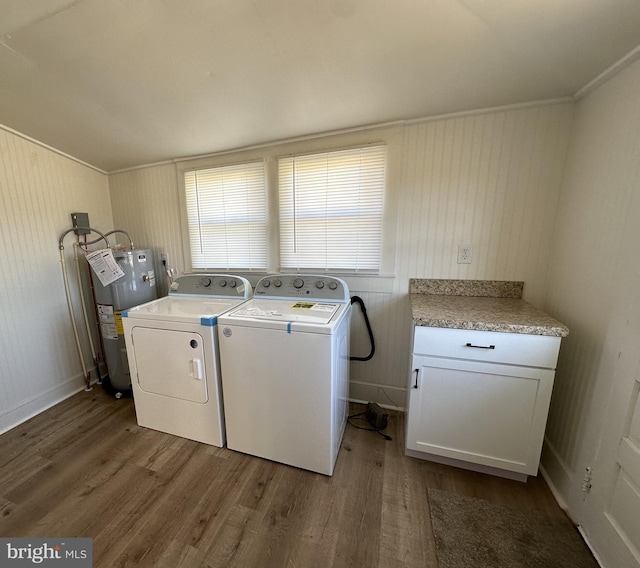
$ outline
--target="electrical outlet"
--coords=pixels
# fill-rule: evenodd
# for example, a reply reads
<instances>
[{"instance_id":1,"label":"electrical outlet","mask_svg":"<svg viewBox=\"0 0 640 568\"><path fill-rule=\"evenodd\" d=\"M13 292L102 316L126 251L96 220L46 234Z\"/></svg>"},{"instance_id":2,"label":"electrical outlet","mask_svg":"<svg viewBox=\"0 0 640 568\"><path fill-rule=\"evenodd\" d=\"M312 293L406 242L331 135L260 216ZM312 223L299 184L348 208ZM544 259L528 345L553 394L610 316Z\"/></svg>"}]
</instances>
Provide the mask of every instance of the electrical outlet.
<instances>
[{"instance_id":1,"label":"electrical outlet","mask_svg":"<svg viewBox=\"0 0 640 568\"><path fill-rule=\"evenodd\" d=\"M472 261L472 245L459 245L458 248L457 264L470 264Z\"/></svg>"}]
</instances>

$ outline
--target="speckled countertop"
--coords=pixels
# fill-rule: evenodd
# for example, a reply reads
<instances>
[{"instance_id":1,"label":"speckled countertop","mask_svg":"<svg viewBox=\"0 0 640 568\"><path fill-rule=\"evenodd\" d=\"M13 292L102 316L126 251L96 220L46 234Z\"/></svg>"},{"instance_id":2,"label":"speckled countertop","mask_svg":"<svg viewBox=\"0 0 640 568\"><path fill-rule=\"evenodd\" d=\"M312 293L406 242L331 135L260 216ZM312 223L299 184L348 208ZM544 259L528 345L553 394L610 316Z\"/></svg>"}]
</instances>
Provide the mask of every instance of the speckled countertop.
<instances>
[{"instance_id":1,"label":"speckled countertop","mask_svg":"<svg viewBox=\"0 0 640 568\"><path fill-rule=\"evenodd\" d=\"M410 279L411 305L414 325L421 326L540 335L566 337L569 333L568 327L521 299L523 287L523 282L461 280Z\"/></svg>"}]
</instances>

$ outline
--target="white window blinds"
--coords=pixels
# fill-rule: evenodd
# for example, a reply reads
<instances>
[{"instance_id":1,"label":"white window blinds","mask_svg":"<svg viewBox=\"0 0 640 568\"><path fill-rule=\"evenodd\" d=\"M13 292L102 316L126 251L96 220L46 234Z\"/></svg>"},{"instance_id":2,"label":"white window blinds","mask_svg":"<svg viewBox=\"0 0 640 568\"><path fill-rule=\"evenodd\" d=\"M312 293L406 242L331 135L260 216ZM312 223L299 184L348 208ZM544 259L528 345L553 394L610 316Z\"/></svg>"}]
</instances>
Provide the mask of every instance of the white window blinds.
<instances>
[{"instance_id":1,"label":"white window blinds","mask_svg":"<svg viewBox=\"0 0 640 568\"><path fill-rule=\"evenodd\" d=\"M378 272L380 265L385 174L386 147L379 145L318 154L281 158L279 162L280 256L282 269L320 269L330 271L355 271Z\"/></svg>"},{"instance_id":2,"label":"white window blinds","mask_svg":"<svg viewBox=\"0 0 640 568\"><path fill-rule=\"evenodd\" d=\"M254 269L265 270L267 266L267 217L265 167L263 161L190 171L185 172L185 188L192 268L231 269Z\"/></svg>"}]
</instances>

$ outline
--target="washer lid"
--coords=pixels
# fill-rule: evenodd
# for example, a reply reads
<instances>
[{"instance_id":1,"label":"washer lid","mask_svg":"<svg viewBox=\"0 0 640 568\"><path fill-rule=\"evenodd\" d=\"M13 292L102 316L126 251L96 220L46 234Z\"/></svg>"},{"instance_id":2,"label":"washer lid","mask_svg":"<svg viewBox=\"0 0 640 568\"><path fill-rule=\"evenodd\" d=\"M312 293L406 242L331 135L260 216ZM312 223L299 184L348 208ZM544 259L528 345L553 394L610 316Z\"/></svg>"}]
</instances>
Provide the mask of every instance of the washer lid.
<instances>
[{"instance_id":1,"label":"washer lid","mask_svg":"<svg viewBox=\"0 0 640 568\"><path fill-rule=\"evenodd\" d=\"M171 321L187 323L201 323L203 319L208 320L207 325L215 325L218 316L243 303L244 300L228 298L185 297L167 296L151 302L137 306L123 312L123 317L138 319Z\"/></svg>"},{"instance_id":2,"label":"washer lid","mask_svg":"<svg viewBox=\"0 0 640 568\"><path fill-rule=\"evenodd\" d=\"M307 323L319 325L328 325L340 308L344 307L344 303L290 299L282 300L255 298L248 301L228 315L234 318L243 318L281 322L292 322Z\"/></svg>"}]
</instances>

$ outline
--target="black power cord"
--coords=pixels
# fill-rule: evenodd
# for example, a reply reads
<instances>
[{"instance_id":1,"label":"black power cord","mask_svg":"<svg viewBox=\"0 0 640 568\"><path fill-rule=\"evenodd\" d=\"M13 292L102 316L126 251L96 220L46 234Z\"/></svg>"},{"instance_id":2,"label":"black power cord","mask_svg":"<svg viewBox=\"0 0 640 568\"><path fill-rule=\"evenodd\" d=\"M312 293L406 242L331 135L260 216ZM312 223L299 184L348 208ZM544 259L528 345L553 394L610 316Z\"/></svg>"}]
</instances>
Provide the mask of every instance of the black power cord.
<instances>
[{"instance_id":1,"label":"black power cord","mask_svg":"<svg viewBox=\"0 0 640 568\"><path fill-rule=\"evenodd\" d=\"M358 303L361 309L363 315L371 345L370 353L365 357L350 356L350 361L367 361L373 358L375 351L375 342L372 329L364 302L359 296L353 296L351 299L351 304ZM382 428L359 426L352 421L355 419L364 420L371 425L367 417L367 412L365 411L348 416L347 420L350 425L358 429L373 431L381 435L386 441L392 441L391 437L381 431L386 427L386 425Z\"/></svg>"},{"instance_id":2,"label":"black power cord","mask_svg":"<svg viewBox=\"0 0 640 568\"><path fill-rule=\"evenodd\" d=\"M360 426L353 423L352 419L366 420L366 412L362 412L348 416L347 420L350 425L358 429L377 432L386 440L391 442L392 438L386 434L383 433L381 428L375 428Z\"/></svg>"}]
</instances>

